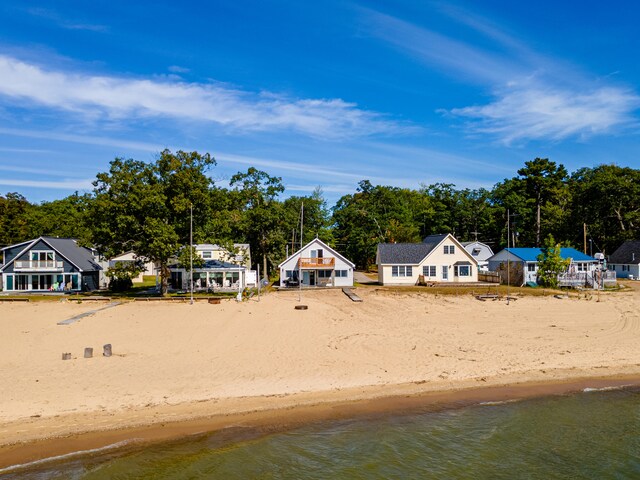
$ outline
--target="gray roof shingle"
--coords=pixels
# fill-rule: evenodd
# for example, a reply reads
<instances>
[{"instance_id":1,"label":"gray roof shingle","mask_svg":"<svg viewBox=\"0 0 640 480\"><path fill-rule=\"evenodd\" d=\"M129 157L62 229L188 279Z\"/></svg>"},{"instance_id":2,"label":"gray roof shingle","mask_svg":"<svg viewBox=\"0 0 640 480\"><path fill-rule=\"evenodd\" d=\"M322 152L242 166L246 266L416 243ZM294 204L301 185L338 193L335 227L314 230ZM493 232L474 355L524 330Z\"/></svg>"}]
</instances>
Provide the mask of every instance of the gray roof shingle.
<instances>
[{"instance_id":1,"label":"gray roof shingle","mask_svg":"<svg viewBox=\"0 0 640 480\"><path fill-rule=\"evenodd\" d=\"M85 272L101 270L103 268L96 262L90 249L78 245L74 239L67 238L47 237L43 236L42 239L69 261Z\"/></svg>"},{"instance_id":2,"label":"gray roof shingle","mask_svg":"<svg viewBox=\"0 0 640 480\"><path fill-rule=\"evenodd\" d=\"M447 236L446 234L441 234L437 235L431 235L425 238L422 243L394 243L378 244L379 261L383 264L408 264L413 265L418 264Z\"/></svg>"},{"instance_id":3,"label":"gray roof shingle","mask_svg":"<svg viewBox=\"0 0 640 480\"><path fill-rule=\"evenodd\" d=\"M640 240L627 240L611 254L609 258L609 262L615 264L640 264Z\"/></svg>"}]
</instances>

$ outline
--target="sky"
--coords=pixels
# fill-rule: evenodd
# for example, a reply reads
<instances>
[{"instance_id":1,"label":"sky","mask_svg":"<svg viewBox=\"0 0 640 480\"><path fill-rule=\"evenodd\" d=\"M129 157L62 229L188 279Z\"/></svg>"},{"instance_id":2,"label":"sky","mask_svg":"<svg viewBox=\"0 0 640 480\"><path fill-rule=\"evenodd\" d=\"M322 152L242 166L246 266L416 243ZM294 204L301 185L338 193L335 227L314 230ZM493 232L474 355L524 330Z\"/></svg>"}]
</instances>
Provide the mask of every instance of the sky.
<instances>
[{"instance_id":1,"label":"sky","mask_svg":"<svg viewBox=\"0 0 640 480\"><path fill-rule=\"evenodd\" d=\"M640 113L640 31L637 27L640 3L625 1L510 2L505 0L461 1L248 1L50 1L0 1L0 194L17 191L33 202L47 201L90 190L96 174L108 170L110 160L121 157L152 162L163 149L209 152L218 162L208 173L218 186L227 186L231 176L252 166L282 178L287 195L308 195L319 185L330 206L343 195L353 193L363 178L377 184L414 188L443 181L459 188L491 188L496 182L515 176L524 162L540 156L562 164L570 171L606 163L639 168L638 139Z\"/></svg>"}]
</instances>

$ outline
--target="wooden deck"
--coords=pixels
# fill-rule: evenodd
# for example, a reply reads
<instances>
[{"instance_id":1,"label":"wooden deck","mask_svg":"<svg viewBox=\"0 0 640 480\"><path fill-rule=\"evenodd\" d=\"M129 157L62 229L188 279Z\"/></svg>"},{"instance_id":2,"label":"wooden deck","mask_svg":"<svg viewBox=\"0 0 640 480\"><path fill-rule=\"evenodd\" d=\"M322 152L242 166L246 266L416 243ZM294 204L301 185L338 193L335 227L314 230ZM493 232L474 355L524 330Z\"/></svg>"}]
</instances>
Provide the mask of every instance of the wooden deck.
<instances>
[{"instance_id":1,"label":"wooden deck","mask_svg":"<svg viewBox=\"0 0 640 480\"><path fill-rule=\"evenodd\" d=\"M309 258L301 257L299 260L299 266L302 268L333 268L335 265L335 257L315 257Z\"/></svg>"}]
</instances>

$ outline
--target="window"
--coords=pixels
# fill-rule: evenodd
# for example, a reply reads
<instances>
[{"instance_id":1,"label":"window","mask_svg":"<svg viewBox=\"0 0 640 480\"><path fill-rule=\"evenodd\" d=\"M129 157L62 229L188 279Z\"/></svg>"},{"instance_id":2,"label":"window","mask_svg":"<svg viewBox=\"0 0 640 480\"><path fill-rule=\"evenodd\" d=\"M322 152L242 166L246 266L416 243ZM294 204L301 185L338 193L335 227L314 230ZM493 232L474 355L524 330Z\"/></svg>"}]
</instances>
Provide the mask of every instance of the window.
<instances>
[{"instance_id":1,"label":"window","mask_svg":"<svg viewBox=\"0 0 640 480\"><path fill-rule=\"evenodd\" d=\"M473 248L472 251L472 255L474 256L478 256L480 254L481 250L480 248Z\"/></svg>"},{"instance_id":2,"label":"window","mask_svg":"<svg viewBox=\"0 0 640 480\"><path fill-rule=\"evenodd\" d=\"M466 277L471 276L471 266L466 265L462 265L458 267L458 276L462 277Z\"/></svg>"},{"instance_id":3,"label":"window","mask_svg":"<svg viewBox=\"0 0 640 480\"><path fill-rule=\"evenodd\" d=\"M436 266L434 265L427 265L423 266L423 276L428 277L435 277L436 275Z\"/></svg>"},{"instance_id":4,"label":"window","mask_svg":"<svg viewBox=\"0 0 640 480\"><path fill-rule=\"evenodd\" d=\"M392 266L392 277L411 277L412 275L412 266L406 266L400 265L402 266Z\"/></svg>"},{"instance_id":5,"label":"window","mask_svg":"<svg viewBox=\"0 0 640 480\"><path fill-rule=\"evenodd\" d=\"M31 251L31 255L30 257L31 261L30 268L50 268L55 266L54 259L55 261L54 251Z\"/></svg>"},{"instance_id":6,"label":"window","mask_svg":"<svg viewBox=\"0 0 640 480\"><path fill-rule=\"evenodd\" d=\"M332 270L318 270L318 278L331 278L332 274Z\"/></svg>"},{"instance_id":7,"label":"window","mask_svg":"<svg viewBox=\"0 0 640 480\"><path fill-rule=\"evenodd\" d=\"M346 270L336 270L335 272L335 276L338 277L342 277L346 278L348 275L348 271Z\"/></svg>"},{"instance_id":8,"label":"window","mask_svg":"<svg viewBox=\"0 0 640 480\"><path fill-rule=\"evenodd\" d=\"M210 251L203 251L202 254L202 258L205 259L211 259L212 257L212 252Z\"/></svg>"},{"instance_id":9,"label":"window","mask_svg":"<svg viewBox=\"0 0 640 480\"><path fill-rule=\"evenodd\" d=\"M535 272L536 270L537 264L535 263L528 263L527 266L527 270L530 272Z\"/></svg>"},{"instance_id":10,"label":"window","mask_svg":"<svg viewBox=\"0 0 640 480\"><path fill-rule=\"evenodd\" d=\"M285 279L292 279L293 277L293 271L291 270L286 270L285 273Z\"/></svg>"},{"instance_id":11,"label":"window","mask_svg":"<svg viewBox=\"0 0 640 480\"><path fill-rule=\"evenodd\" d=\"M444 254L455 254L455 246L453 245L445 245L444 248Z\"/></svg>"},{"instance_id":12,"label":"window","mask_svg":"<svg viewBox=\"0 0 640 480\"><path fill-rule=\"evenodd\" d=\"M630 266L628 265L622 265L622 269L623 273L625 271L630 271Z\"/></svg>"},{"instance_id":13,"label":"window","mask_svg":"<svg viewBox=\"0 0 640 480\"><path fill-rule=\"evenodd\" d=\"M27 290L28 288L29 277L30 276L22 274L24 275L15 275L15 289L18 290Z\"/></svg>"}]
</instances>

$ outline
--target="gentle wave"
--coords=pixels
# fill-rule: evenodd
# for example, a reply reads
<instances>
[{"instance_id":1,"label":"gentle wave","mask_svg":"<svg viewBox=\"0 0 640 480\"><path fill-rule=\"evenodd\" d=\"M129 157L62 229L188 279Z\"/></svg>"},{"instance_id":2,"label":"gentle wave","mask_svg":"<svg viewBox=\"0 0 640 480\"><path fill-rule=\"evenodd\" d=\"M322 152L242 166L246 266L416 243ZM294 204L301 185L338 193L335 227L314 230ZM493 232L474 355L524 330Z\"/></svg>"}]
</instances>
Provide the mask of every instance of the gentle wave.
<instances>
[{"instance_id":1,"label":"gentle wave","mask_svg":"<svg viewBox=\"0 0 640 480\"><path fill-rule=\"evenodd\" d=\"M92 449L76 451L61 455L49 457L21 464L18 464L3 468L0 468L0 474L13 473L17 471L35 467L58 461L70 460L76 457L84 457L117 449L137 442L140 439L129 439L102 447Z\"/></svg>"},{"instance_id":2,"label":"gentle wave","mask_svg":"<svg viewBox=\"0 0 640 480\"><path fill-rule=\"evenodd\" d=\"M635 386L637 386L632 384L629 384L625 385L616 386L598 387L587 387L583 389L583 393L598 392L613 391L627 389L625 388L630 388Z\"/></svg>"},{"instance_id":3,"label":"gentle wave","mask_svg":"<svg viewBox=\"0 0 640 480\"><path fill-rule=\"evenodd\" d=\"M482 406L493 406L504 405L519 402L522 400L520 399L508 399L510 400L495 401L491 401L481 402L477 405Z\"/></svg>"}]
</instances>

